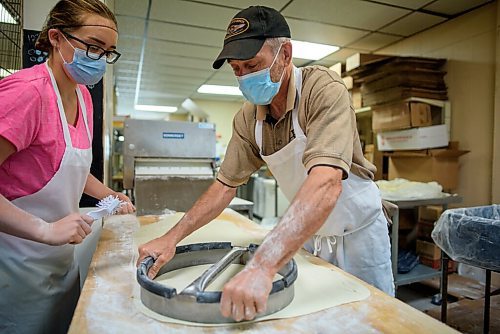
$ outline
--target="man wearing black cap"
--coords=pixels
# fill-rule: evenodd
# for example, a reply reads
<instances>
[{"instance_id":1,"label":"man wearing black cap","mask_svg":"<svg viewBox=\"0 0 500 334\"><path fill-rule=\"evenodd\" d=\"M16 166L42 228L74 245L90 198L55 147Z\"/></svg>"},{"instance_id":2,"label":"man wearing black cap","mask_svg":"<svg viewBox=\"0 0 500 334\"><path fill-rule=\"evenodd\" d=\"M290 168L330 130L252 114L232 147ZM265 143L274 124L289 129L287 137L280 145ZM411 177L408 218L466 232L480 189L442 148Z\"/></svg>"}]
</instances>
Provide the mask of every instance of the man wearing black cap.
<instances>
[{"instance_id":1,"label":"man wearing black cap","mask_svg":"<svg viewBox=\"0 0 500 334\"><path fill-rule=\"evenodd\" d=\"M289 27L282 15L271 7L254 6L241 11L231 21L228 27L223 49L212 66L218 70L227 60L237 78L240 89L247 100L233 121L233 134L216 181L175 226L163 236L139 247L140 259L149 256L158 257L149 274L153 278L160 268L174 256L176 244L188 235L217 217L236 195L236 187L247 182L251 174L266 163L291 205L278 224L267 236L245 268L224 286L221 302L221 313L238 321L252 319L259 313L264 311L274 275L301 247L394 296L387 222L382 210L380 194L373 180L375 167L364 159L356 126L355 114L347 91L340 77L324 67L310 66L299 69L293 66Z\"/></svg>"}]
</instances>

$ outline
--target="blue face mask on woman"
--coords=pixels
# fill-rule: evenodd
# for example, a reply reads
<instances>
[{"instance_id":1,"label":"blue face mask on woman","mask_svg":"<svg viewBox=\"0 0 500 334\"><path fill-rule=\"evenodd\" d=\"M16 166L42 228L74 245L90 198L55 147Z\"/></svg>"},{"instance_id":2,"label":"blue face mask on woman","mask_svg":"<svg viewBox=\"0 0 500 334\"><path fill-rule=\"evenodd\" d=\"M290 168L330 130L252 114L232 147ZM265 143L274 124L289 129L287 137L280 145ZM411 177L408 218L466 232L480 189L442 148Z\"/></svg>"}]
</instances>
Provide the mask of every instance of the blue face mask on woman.
<instances>
[{"instance_id":1,"label":"blue face mask on woman","mask_svg":"<svg viewBox=\"0 0 500 334\"><path fill-rule=\"evenodd\" d=\"M258 105L269 105L280 89L284 71L282 72L280 80L274 83L271 79L270 70L274 64L281 49L281 45L272 63L269 67L262 70L237 77L239 84L239 88L247 100L253 104Z\"/></svg>"},{"instance_id":2,"label":"blue face mask on woman","mask_svg":"<svg viewBox=\"0 0 500 334\"><path fill-rule=\"evenodd\" d=\"M74 51L73 59L71 63L66 62L59 49L58 50L60 55L63 60L64 64L63 65L68 73L73 79L73 80L79 84L88 85L92 85L98 83L102 78L105 72L106 68L106 58L102 57L97 60L91 59L86 55L86 51L75 47L68 41L64 35L63 35L66 40L72 47Z\"/></svg>"}]
</instances>

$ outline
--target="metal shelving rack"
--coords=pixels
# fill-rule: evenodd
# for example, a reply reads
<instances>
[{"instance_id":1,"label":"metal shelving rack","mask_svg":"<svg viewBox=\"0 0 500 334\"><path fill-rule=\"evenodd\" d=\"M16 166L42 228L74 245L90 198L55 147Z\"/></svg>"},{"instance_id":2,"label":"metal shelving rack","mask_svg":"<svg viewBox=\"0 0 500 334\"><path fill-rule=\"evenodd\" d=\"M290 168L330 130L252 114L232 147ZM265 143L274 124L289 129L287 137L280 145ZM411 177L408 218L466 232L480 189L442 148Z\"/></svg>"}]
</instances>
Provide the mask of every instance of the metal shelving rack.
<instances>
[{"instance_id":1,"label":"metal shelving rack","mask_svg":"<svg viewBox=\"0 0 500 334\"><path fill-rule=\"evenodd\" d=\"M415 200L386 200L394 204L398 207L392 218L393 221L391 235L391 257L394 281L396 287L413 283L439 276L440 276L442 270L437 270L421 264L419 264L409 272L405 274L398 274L397 269L399 229L399 209L412 209L420 206L433 205L441 205L445 211L451 203L460 203L463 199L459 196L455 194L454 195L444 196L435 198Z\"/></svg>"},{"instance_id":2,"label":"metal shelving rack","mask_svg":"<svg viewBox=\"0 0 500 334\"><path fill-rule=\"evenodd\" d=\"M22 59L21 55L22 49L22 18L23 0L0 0L0 79L9 75L22 68Z\"/></svg>"}]
</instances>

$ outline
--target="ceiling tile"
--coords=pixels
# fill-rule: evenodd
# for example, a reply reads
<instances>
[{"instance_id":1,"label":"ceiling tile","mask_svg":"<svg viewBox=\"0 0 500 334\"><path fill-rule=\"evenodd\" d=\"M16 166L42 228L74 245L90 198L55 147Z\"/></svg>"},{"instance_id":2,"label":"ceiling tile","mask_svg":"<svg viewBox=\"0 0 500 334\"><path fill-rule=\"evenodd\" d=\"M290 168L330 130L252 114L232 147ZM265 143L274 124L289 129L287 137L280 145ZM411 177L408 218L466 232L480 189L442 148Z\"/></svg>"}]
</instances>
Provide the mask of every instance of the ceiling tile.
<instances>
[{"instance_id":1,"label":"ceiling tile","mask_svg":"<svg viewBox=\"0 0 500 334\"><path fill-rule=\"evenodd\" d=\"M142 38L136 38L122 34L121 33L118 39L117 47L118 51L122 53L122 57L125 53L132 52L140 52L142 45ZM123 51L121 50L126 50L126 52L122 52Z\"/></svg>"},{"instance_id":2,"label":"ceiling tile","mask_svg":"<svg viewBox=\"0 0 500 334\"><path fill-rule=\"evenodd\" d=\"M231 78L224 78L216 77L212 77L208 81L207 80L205 84L211 85L215 85L232 86L237 87L238 85L237 81L235 77Z\"/></svg>"},{"instance_id":3,"label":"ceiling tile","mask_svg":"<svg viewBox=\"0 0 500 334\"><path fill-rule=\"evenodd\" d=\"M200 69L182 68L160 65L151 65L145 64L143 67L144 74L147 75L151 74L154 75L184 75L188 77L196 78L197 77L201 79L209 77L212 73L213 70L209 69L204 70Z\"/></svg>"},{"instance_id":4,"label":"ceiling tile","mask_svg":"<svg viewBox=\"0 0 500 334\"><path fill-rule=\"evenodd\" d=\"M224 33L231 18L238 12L235 9L194 2L175 0L162 1L153 1L150 15L151 19L159 20L173 23L177 23L222 30Z\"/></svg>"},{"instance_id":5,"label":"ceiling tile","mask_svg":"<svg viewBox=\"0 0 500 334\"><path fill-rule=\"evenodd\" d=\"M480 5L485 4L492 1L484 0L439 0L425 7L424 9L431 11L448 15L456 15L470 9Z\"/></svg>"},{"instance_id":6,"label":"ceiling tile","mask_svg":"<svg viewBox=\"0 0 500 334\"><path fill-rule=\"evenodd\" d=\"M238 86L238 83L236 77L233 72L230 66L226 64L218 70L214 72L212 76L210 76L206 82L206 84L223 85L234 86Z\"/></svg>"},{"instance_id":7,"label":"ceiling tile","mask_svg":"<svg viewBox=\"0 0 500 334\"><path fill-rule=\"evenodd\" d=\"M192 78L188 78L181 76L158 76L154 78L150 76L142 79L140 83L151 84L149 83L158 84L172 84L191 85L195 86L199 84L200 79ZM116 79L117 85L126 84L133 82L135 85L135 80L131 80L124 77Z\"/></svg>"},{"instance_id":8,"label":"ceiling tile","mask_svg":"<svg viewBox=\"0 0 500 334\"><path fill-rule=\"evenodd\" d=\"M138 37L142 39L144 34L145 20L140 18L131 17L117 16L118 28L120 35L123 34L129 36L134 36Z\"/></svg>"},{"instance_id":9,"label":"ceiling tile","mask_svg":"<svg viewBox=\"0 0 500 334\"><path fill-rule=\"evenodd\" d=\"M279 10L290 0L262 0L257 3L253 0L204 0L203 2L221 6L225 7L229 7L242 9L246 8L250 6L259 5L270 7ZM238 13L236 10L234 14Z\"/></svg>"},{"instance_id":10,"label":"ceiling tile","mask_svg":"<svg viewBox=\"0 0 500 334\"><path fill-rule=\"evenodd\" d=\"M380 33L372 33L367 36L356 42L348 46L351 48L360 49L365 51L373 51L381 48L387 45L395 42L403 38L398 36L391 35Z\"/></svg>"},{"instance_id":11,"label":"ceiling tile","mask_svg":"<svg viewBox=\"0 0 500 334\"><path fill-rule=\"evenodd\" d=\"M383 32L409 36L419 32L439 23L443 22L447 19L437 16L423 13L415 12L403 18L380 30Z\"/></svg>"},{"instance_id":12,"label":"ceiling tile","mask_svg":"<svg viewBox=\"0 0 500 334\"><path fill-rule=\"evenodd\" d=\"M114 10L115 14L120 15L124 15L144 17L145 18L147 13L148 1L126 0L114 0Z\"/></svg>"},{"instance_id":13,"label":"ceiling tile","mask_svg":"<svg viewBox=\"0 0 500 334\"><path fill-rule=\"evenodd\" d=\"M119 67L123 64L138 64L140 59L140 54L138 53L128 52L124 52L126 53L122 53L121 57L118 59L120 60L115 63L115 68ZM124 49L120 49L120 52L123 52Z\"/></svg>"},{"instance_id":14,"label":"ceiling tile","mask_svg":"<svg viewBox=\"0 0 500 334\"><path fill-rule=\"evenodd\" d=\"M146 45L146 49L148 53L155 52L159 52L182 57L195 55L196 57L209 59L210 60L215 60L215 59L221 50L221 46L203 46L188 44L181 42L166 41L155 39L148 39Z\"/></svg>"},{"instance_id":15,"label":"ceiling tile","mask_svg":"<svg viewBox=\"0 0 500 334\"><path fill-rule=\"evenodd\" d=\"M332 65L339 62L345 63L345 60L349 57L353 55L353 54L366 52L366 50L355 49L351 48L343 48L338 51L322 59L324 61L332 62L331 63Z\"/></svg>"},{"instance_id":16,"label":"ceiling tile","mask_svg":"<svg viewBox=\"0 0 500 334\"><path fill-rule=\"evenodd\" d=\"M206 59L202 60L195 58L187 57L183 57L168 55L160 54L146 53L144 60L144 65L148 67L157 65L160 66L165 66L182 67L195 69L199 69L203 70L212 69L212 60Z\"/></svg>"},{"instance_id":17,"label":"ceiling tile","mask_svg":"<svg viewBox=\"0 0 500 334\"><path fill-rule=\"evenodd\" d=\"M151 21L149 25L148 37L164 40L182 42L188 44L194 44L204 46L222 46L225 34L225 32L201 28L189 27L175 24L156 22L158 21Z\"/></svg>"},{"instance_id":18,"label":"ceiling tile","mask_svg":"<svg viewBox=\"0 0 500 334\"><path fill-rule=\"evenodd\" d=\"M379 2L384 3L389 5L393 5L399 7L403 7L409 9L418 9L429 3L433 2L435 0L376 0Z\"/></svg>"},{"instance_id":19,"label":"ceiling tile","mask_svg":"<svg viewBox=\"0 0 500 334\"><path fill-rule=\"evenodd\" d=\"M290 27L292 38L296 40L312 42L332 45L343 46L352 42L358 39L367 33L367 32L355 29L351 29L332 25L314 22L300 20L289 18L287 21Z\"/></svg>"},{"instance_id":20,"label":"ceiling tile","mask_svg":"<svg viewBox=\"0 0 500 334\"><path fill-rule=\"evenodd\" d=\"M198 92L195 93L194 92L190 98L196 102L196 100L204 100L225 101L240 102L243 103L244 101L244 97L240 96L221 95L209 94L196 93ZM228 123L229 122L233 121L230 119L228 119Z\"/></svg>"},{"instance_id":21,"label":"ceiling tile","mask_svg":"<svg viewBox=\"0 0 500 334\"><path fill-rule=\"evenodd\" d=\"M306 20L325 23L347 27L369 30L375 30L389 22L393 21L404 15L408 14L411 11L380 4L356 0L315 0L313 6L310 0L294 0L282 13L286 16Z\"/></svg>"},{"instance_id":22,"label":"ceiling tile","mask_svg":"<svg viewBox=\"0 0 500 334\"><path fill-rule=\"evenodd\" d=\"M295 58L293 60L293 64L297 67L301 67L306 65L311 62L311 60Z\"/></svg>"}]
</instances>

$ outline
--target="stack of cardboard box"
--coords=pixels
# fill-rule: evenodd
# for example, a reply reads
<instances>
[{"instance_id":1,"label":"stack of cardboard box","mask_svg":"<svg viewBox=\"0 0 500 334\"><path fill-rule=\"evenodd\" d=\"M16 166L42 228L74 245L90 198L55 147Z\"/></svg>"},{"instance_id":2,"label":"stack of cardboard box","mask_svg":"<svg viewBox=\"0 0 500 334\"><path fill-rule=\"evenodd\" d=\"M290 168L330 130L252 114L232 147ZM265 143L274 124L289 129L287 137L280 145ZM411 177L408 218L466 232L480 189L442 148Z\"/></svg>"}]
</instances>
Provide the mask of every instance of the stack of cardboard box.
<instances>
[{"instance_id":1,"label":"stack of cardboard box","mask_svg":"<svg viewBox=\"0 0 500 334\"><path fill-rule=\"evenodd\" d=\"M442 69L446 62L446 59L438 59L418 57L406 57L379 55L363 54L357 54L348 58L346 62L346 71L343 76L352 77L353 82L353 86L360 86L360 92L362 96L362 106L371 106L380 105L396 101L400 101L411 97L440 100L447 100L447 96L446 85L444 81L444 76L446 73Z\"/></svg>"},{"instance_id":2,"label":"stack of cardboard box","mask_svg":"<svg viewBox=\"0 0 500 334\"><path fill-rule=\"evenodd\" d=\"M442 206L422 206L418 208L417 234L416 247L416 252L419 256L420 262L434 269L440 269L441 265L441 249L432 241L431 233L436 222L442 214L443 210ZM448 266L448 271L456 271L456 263L450 259Z\"/></svg>"},{"instance_id":3,"label":"stack of cardboard box","mask_svg":"<svg viewBox=\"0 0 500 334\"><path fill-rule=\"evenodd\" d=\"M426 182L435 181L442 185L445 192L453 192L458 186L458 158L468 151L458 150L458 143L449 141L451 110L447 97L447 91L444 77L446 73L443 69L446 63L446 59L438 59L418 57L403 57L383 55L357 54L347 59L343 78L351 92L354 106L361 113L368 109L371 116L371 133L364 129L360 130L360 135L365 143L365 157L377 166L378 172L375 179L386 179L403 178L413 181ZM367 118L361 119L358 113L358 123L363 123Z\"/></svg>"}]
</instances>

